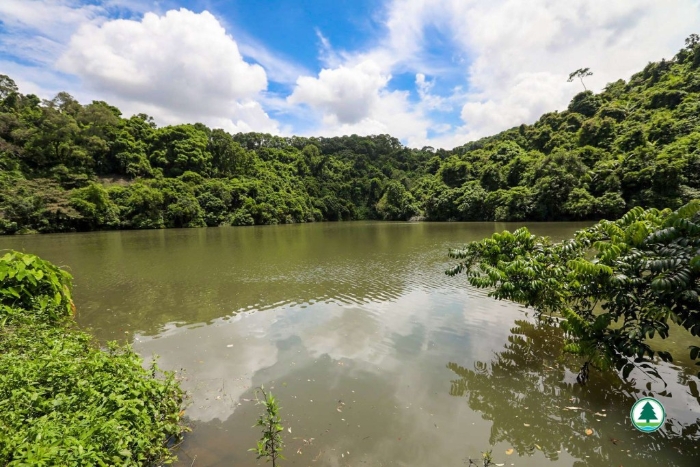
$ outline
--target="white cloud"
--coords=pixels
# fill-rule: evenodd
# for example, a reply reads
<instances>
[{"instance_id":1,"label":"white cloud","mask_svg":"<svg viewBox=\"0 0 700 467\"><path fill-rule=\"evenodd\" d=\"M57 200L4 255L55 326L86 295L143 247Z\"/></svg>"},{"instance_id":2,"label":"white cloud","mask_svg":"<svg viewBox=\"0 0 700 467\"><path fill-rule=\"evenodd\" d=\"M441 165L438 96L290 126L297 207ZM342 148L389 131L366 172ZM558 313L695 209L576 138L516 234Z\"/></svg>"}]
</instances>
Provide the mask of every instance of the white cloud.
<instances>
[{"instance_id":1,"label":"white cloud","mask_svg":"<svg viewBox=\"0 0 700 467\"><path fill-rule=\"evenodd\" d=\"M0 15L2 15L2 21L6 27L17 28L27 28L37 31L48 37L57 38L71 33L74 28L83 23L91 21L103 14L104 10L100 6L88 4L84 5L77 1L67 0L4 0L0 5Z\"/></svg>"},{"instance_id":2,"label":"white cloud","mask_svg":"<svg viewBox=\"0 0 700 467\"><path fill-rule=\"evenodd\" d=\"M432 91L436 81L429 81L426 77L424 73L417 73L415 80L416 89L422 105L425 109L450 110L452 106L448 99L442 97L434 94Z\"/></svg>"},{"instance_id":3,"label":"white cloud","mask_svg":"<svg viewBox=\"0 0 700 467\"><path fill-rule=\"evenodd\" d=\"M480 94L474 93L470 94L466 103L462 106L461 117L466 125L466 129L475 136L483 136L527 122L531 122L544 113L561 107L562 103L568 100L570 93L564 86L560 86L561 76L543 72L538 73L522 73L510 80L511 84L509 91L499 94L483 91L484 100L479 99Z\"/></svg>"},{"instance_id":4,"label":"white cloud","mask_svg":"<svg viewBox=\"0 0 700 467\"><path fill-rule=\"evenodd\" d=\"M3 0L0 4L0 16L4 31L0 31L0 51L23 60L50 66L57 56L62 52L73 33L84 24L100 24L115 15L130 15L147 12L150 7L156 7L155 2L132 0L105 0L95 3L86 3L79 0Z\"/></svg>"},{"instance_id":5,"label":"white cloud","mask_svg":"<svg viewBox=\"0 0 700 467\"><path fill-rule=\"evenodd\" d=\"M374 61L366 61L352 67L341 66L334 69L323 69L316 78L305 76L298 79L296 88L289 98L290 103L301 103L322 109L331 120L344 124L352 124L357 123L372 114L380 99L379 91L385 87L391 76L382 74L381 68Z\"/></svg>"},{"instance_id":6,"label":"white cloud","mask_svg":"<svg viewBox=\"0 0 700 467\"><path fill-rule=\"evenodd\" d=\"M88 3L78 0L1 0L0 7L3 29L0 33L0 53L13 58L0 60L0 72L10 73L25 90L46 97L60 87L82 100L104 99L122 107L126 114L146 111L163 124L198 121L236 131L262 131L322 135L390 133L412 146L452 147L523 123L531 123L544 112L564 109L573 95L581 90L580 82L566 83L569 71L588 66L595 72L585 83L597 92L608 82L628 77L649 62L674 55L688 34L700 30L700 0L661 2L654 0L573 0L569 2L549 0L391 0L380 9L384 17L384 34L363 50L336 50L323 33L318 30L320 73L312 73L241 31L231 28L214 15L183 10L157 14L163 2L131 0L104 0ZM415 76L414 89L396 89L391 76ZM291 94L267 91L267 80L294 86ZM269 117L268 111L284 117L285 128ZM76 86L78 76L86 86ZM236 41L226 30L235 32Z\"/></svg>"},{"instance_id":7,"label":"white cloud","mask_svg":"<svg viewBox=\"0 0 700 467\"><path fill-rule=\"evenodd\" d=\"M316 77L304 76L299 78L295 89L288 99L289 104L305 104L318 114L317 126L308 134L331 136L355 134L363 135L374 134L388 134L405 141L420 142L426 138L430 121L424 117L422 108L416 106L409 100L409 91L390 90L386 87L392 76L385 74L381 65L373 60L368 59L352 65L340 65L334 68L324 69ZM429 86L422 85L425 92L429 91Z\"/></svg>"},{"instance_id":8,"label":"white cloud","mask_svg":"<svg viewBox=\"0 0 700 467\"><path fill-rule=\"evenodd\" d=\"M85 24L72 36L67 51L58 62L59 69L82 77L85 84L98 93L112 96L114 101L129 113L144 112L150 113L161 123L177 123L195 120L210 124L215 122L231 131L277 131L277 123L270 119L256 100L267 87L266 72L261 66L244 61L235 40L229 35L214 16L207 12L197 13L181 9L172 10L161 16L147 12L140 21L119 19L105 22L101 25Z\"/></svg>"},{"instance_id":9,"label":"white cloud","mask_svg":"<svg viewBox=\"0 0 700 467\"><path fill-rule=\"evenodd\" d=\"M0 35L0 51L7 55L19 57L24 61L28 61L44 64L50 64L61 51L63 45L80 25L94 21L104 14L104 10L100 7L95 5L81 5L78 1L64 0L5 0L0 3L0 16L4 30Z\"/></svg>"},{"instance_id":10,"label":"white cloud","mask_svg":"<svg viewBox=\"0 0 700 467\"><path fill-rule=\"evenodd\" d=\"M621 78L626 79L648 62L670 57L682 46L684 37L700 28L700 3L696 0L679 0L672 2L660 2L653 0L622 0L615 2L603 0L577 0L566 2L551 0L535 0L524 2L517 0L448 0L427 2L423 0L395 0L390 7L387 23L389 35L382 47L394 51L397 43L422 44L409 60L419 64L427 46L421 31L431 25L438 25L452 39L455 48L470 57L470 65L462 70L469 89L463 97L461 116L464 124L452 133L434 140L436 146L449 147L523 123L531 123L544 112L564 109L573 95L581 90L580 84L565 82L569 72L580 67L589 67L596 73L586 81L597 92L607 83Z\"/></svg>"},{"instance_id":11,"label":"white cloud","mask_svg":"<svg viewBox=\"0 0 700 467\"><path fill-rule=\"evenodd\" d=\"M278 55L253 39L246 37L239 39L238 44L241 52L244 56L252 58L263 66L271 81L288 84L293 84L299 76L306 74L307 70L294 62L284 57Z\"/></svg>"},{"instance_id":12,"label":"white cloud","mask_svg":"<svg viewBox=\"0 0 700 467\"><path fill-rule=\"evenodd\" d=\"M662 2L651 0L574 0L570 2L551 0L430 0L395 0L387 6L385 24L386 35L371 49L352 53L331 51L329 42L323 40L322 57L333 66L323 71L315 78L301 78L291 100L307 103L322 113L318 132L335 135L344 130L363 133L390 129L411 146L430 145L449 148L524 123L532 123L544 112L565 109L572 96L581 90L580 84L566 82L569 71L589 66L595 74L586 81L589 87L599 92L606 83L627 78L648 62L670 57L682 46L684 37L700 28L700 2L693 0ZM405 94L387 91L388 82L365 80L372 85L359 94L353 88L354 79L360 79L364 62L377 64L376 76L387 76L399 72L413 72L419 102L411 102ZM439 78L446 73L459 74L464 84L448 94L436 95L435 78L429 79L426 74ZM437 30L450 44L436 63L430 30ZM435 119L437 112L460 109L461 121L449 127ZM428 138L429 131L439 135Z\"/></svg>"}]
</instances>

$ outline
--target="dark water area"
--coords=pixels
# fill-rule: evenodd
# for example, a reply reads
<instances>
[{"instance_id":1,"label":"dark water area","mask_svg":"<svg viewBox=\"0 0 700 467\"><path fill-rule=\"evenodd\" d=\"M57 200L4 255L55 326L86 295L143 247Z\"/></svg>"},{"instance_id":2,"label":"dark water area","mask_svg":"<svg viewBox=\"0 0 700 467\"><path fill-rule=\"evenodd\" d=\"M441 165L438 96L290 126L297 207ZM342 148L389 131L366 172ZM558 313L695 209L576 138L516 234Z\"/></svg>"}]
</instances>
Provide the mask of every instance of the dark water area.
<instances>
[{"instance_id":1,"label":"dark water area","mask_svg":"<svg viewBox=\"0 0 700 467\"><path fill-rule=\"evenodd\" d=\"M670 339L656 343L678 357L674 364L659 363L664 382L633 372L633 381L623 382L615 375L592 371L590 384L578 386L574 379L582 362L561 352L563 337L557 329L537 324L527 309L495 300L468 286L464 277L446 277L447 249L521 225L500 223L402 223L356 222L257 227L87 233L0 238L0 248L25 250L69 268L74 278L78 322L102 341L129 342L147 360L157 353L161 367L178 372L191 397L186 413L193 430L177 450L181 466L246 466L259 464L250 451L259 435L252 427L261 409L254 404L254 387L263 385L279 398L285 423L286 465L457 466L491 448L497 466L700 466L700 397L695 369L687 359L687 346L698 340L674 329ZM664 404L669 419L659 432L642 434L632 426L628 416L635 399L652 394ZM561 240L587 224L575 223L528 224L532 232Z\"/></svg>"}]
</instances>

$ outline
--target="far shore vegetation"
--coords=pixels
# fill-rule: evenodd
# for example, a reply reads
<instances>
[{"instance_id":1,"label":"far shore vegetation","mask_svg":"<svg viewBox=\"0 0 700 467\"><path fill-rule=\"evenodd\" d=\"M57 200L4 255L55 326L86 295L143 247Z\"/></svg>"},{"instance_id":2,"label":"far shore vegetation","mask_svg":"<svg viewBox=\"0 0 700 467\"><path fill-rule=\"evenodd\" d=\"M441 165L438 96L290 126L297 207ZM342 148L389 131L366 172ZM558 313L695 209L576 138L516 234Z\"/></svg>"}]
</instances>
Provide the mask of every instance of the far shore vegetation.
<instances>
[{"instance_id":1,"label":"far shore vegetation","mask_svg":"<svg viewBox=\"0 0 700 467\"><path fill-rule=\"evenodd\" d=\"M12 78L0 74L0 233L62 232L121 229L275 224L362 219L406 220L416 216L431 221L552 221L615 219L634 207L675 209L700 195L700 41L694 34L673 58L650 64L629 79L609 83L600 94L585 90L575 95L565 111L545 113L535 124L521 126L449 150L406 147L390 135L329 137L283 137L257 133L232 134L197 123L160 127L145 113L127 117L109 103L96 101L83 105L65 92L45 101L34 95L21 93ZM582 67L569 77L581 81L592 72Z\"/></svg>"}]
</instances>

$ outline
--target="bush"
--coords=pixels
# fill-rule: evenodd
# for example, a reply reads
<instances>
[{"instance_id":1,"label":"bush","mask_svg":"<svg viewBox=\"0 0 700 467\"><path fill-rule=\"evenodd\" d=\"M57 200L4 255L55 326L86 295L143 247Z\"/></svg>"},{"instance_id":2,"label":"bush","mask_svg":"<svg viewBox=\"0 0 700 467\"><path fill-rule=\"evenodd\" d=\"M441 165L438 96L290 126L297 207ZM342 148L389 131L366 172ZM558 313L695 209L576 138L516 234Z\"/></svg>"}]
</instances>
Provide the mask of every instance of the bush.
<instances>
[{"instance_id":1,"label":"bush","mask_svg":"<svg viewBox=\"0 0 700 467\"><path fill-rule=\"evenodd\" d=\"M74 307L71 297L71 289L72 278L70 274L50 263L34 255L10 251L0 258L0 305L4 308L0 315L0 324L13 324L12 316L30 317L35 320L50 323L57 323L72 315Z\"/></svg>"},{"instance_id":2,"label":"bush","mask_svg":"<svg viewBox=\"0 0 700 467\"><path fill-rule=\"evenodd\" d=\"M0 465L12 466L29 465L113 465L138 466L172 461L173 457L168 447L186 431L181 423L183 394L172 372L161 373L155 364L146 370L141 359L131 348L110 343L105 351L97 346L91 336L72 327L71 275L56 266L33 255L11 251L0 259L0 434Z\"/></svg>"}]
</instances>

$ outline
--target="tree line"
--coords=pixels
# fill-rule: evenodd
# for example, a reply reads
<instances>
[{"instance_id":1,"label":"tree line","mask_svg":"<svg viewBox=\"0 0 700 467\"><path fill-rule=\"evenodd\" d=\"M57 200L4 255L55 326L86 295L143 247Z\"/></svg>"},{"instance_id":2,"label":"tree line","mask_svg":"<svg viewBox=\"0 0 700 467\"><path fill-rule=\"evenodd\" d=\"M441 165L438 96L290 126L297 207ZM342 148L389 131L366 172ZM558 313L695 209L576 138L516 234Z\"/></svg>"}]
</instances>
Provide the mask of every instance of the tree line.
<instances>
[{"instance_id":1,"label":"tree line","mask_svg":"<svg viewBox=\"0 0 700 467\"><path fill-rule=\"evenodd\" d=\"M547 221L612 219L635 207L675 209L700 195L700 44L691 37L673 58L650 64L629 79L610 83L598 94L586 90L573 97L566 111L547 113L532 125L523 125L452 149L408 148L389 135L332 137L284 137L258 133L232 134L197 123L158 127L149 115L140 114L125 118L117 108L101 100L82 105L64 91L49 101L20 91L12 78L0 74L0 233L50 232L232 225L253 225L362 219L405 220L417 215L433 221Z\"/></svg>"}]
</instances>

